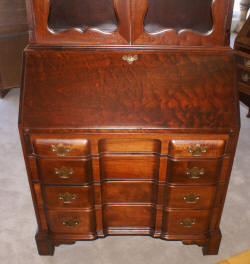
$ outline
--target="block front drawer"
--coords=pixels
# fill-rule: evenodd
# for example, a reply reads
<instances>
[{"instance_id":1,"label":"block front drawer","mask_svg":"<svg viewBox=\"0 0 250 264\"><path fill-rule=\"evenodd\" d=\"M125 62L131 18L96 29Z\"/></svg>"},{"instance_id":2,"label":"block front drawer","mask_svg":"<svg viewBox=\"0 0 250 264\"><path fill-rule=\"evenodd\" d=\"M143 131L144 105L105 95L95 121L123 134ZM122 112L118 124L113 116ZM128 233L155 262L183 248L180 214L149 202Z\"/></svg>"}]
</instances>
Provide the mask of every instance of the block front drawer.
<instances>
[{"instance_id":1,"label":"block front drawer","mask_svg":"<svg viewBox=\"0 0 250 264\"><path fill-rule=\"evenodd\" d=\"M212 184L218 181L219 179L221 169L222 159L208 160L197 160L193 159L185 160L180 160L168 159L168 165L167 178L169 183L174 184L186 184L190 185L197 184Z\"/></svg>"},{"instance_id":2,"label":"block front drawer","mask_svg":"<svg viewBox=\"0 0 250 264\"><path fill-rule=\"evenodd\" d=\"M90 154L90 145L88 140L83 138L83 139L78 137L80 136L58 135L33 135L33 133L30 137L31 142L33 146L34 153L40 156L64 157L73 156L85 156Z\"/></svg>"},{"instance_id":3,"label":"block front drawer","mask_svg":"<svg viewBox=\"0 0 250 264\"><path fill-rule=\"evenodd\" d=\"M165 211L164 218L163 231L164 233L175 234L197 234L206 232L208 229L210 211L208 210L189 210L187 211Z\"/></svg>"},{"instance_id":4,"label":"block front drawer","mask_svg":"<svg viewBox=\"0 0 250 264\"><path fill-rule=\"evenodd\" d=\"M38 168L39 174L41 178L44 183L58 183L67 184L86 183L90 181L92 173L91 166L91 160L87 159L77 160L70 160L66 159L62 160L54 159L38 159Z\"/></svg>"},{"instance_id":5,"label":"block front drawer","mask_svg":"<svg viewBox=\"0 0 250 264\"><path fill-rule=\"evenodd\" d=\"M169 154L170 156L181 157L218 157L223 155L225 150L225 140L221 140L217 139L219 140L171 140L169 146Z\"/></svg>"},{"instance_id":6,"label":"block front drawer","mask_svg":"<svg viewBox=\"0 0 250 264\"><path fill-rule=\"evenodd\" d=\"M198 186L194 187L179 186L177 187L168 187L167 190L167 201L166 206L169 208L185 208L204 209L212 208L215 197L216 187L214 186L206 187L202 187Z\"/></svg>"},{"instance_id":7,"label":"block front drawer","mask_svg":"<svg viewBox=\"0 0 250 264\"><path fill-rule=\"evenodd\" d=\"M44 191L46 203L47 208L52 208L50 209L59 208L77 208L81 207L84 208L89 207L93 207L93 196L92 187L86 186L77 187L75 186L70 187L54 186L44 186Z\"/></svg>"},{"instance_id":8,"label":"block front drawer","mask_svg":"<svg viewBox=\"0 0 250 264\"><path fill-rule=\"evenodd\" d=\"M49 210L48 213L48 220L49 228L51 232L60 233L70 233L87 234L94 233L95 231L95 224L94 215L93 211L89 210L90 211L55 211Z\"/></svg>"}]
</instances>

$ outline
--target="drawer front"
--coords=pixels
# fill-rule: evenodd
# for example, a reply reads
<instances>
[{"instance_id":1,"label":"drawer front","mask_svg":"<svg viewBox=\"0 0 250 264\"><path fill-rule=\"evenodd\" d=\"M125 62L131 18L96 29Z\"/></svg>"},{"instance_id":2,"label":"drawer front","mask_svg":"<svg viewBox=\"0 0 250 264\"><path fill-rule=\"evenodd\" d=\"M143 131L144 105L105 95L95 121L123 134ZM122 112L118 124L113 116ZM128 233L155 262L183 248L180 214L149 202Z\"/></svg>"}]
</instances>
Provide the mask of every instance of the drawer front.
<instances>
[{"instance_id":1,"label":"drawer front","mask_svg":"<svg viewBox=\"0 0 250 264\"><path fill-rule=\"evenodd\" d=\"M134 205L107 205L103 207L103 218L104 228L115 228L126 229L126 227L143 228L152 228L154 224L154 220L155 210L152 206Z\"/></svg>"},{"instance_id":2,"label":"drawer front","mask_svg":"<svg viewBox=\"0 0 250 264\"><path fill-rule=\"evenodd\" d=\"M93 204L93 196L92 187L86 186L77 187L75 186L70 187L54 186L46 186L44 187L44 191L46 202L47 209L48 208L52 209L61 208L82 208L91 207Z\"/></svg>"},{"instance_id":3,"label":"drawer front","mask_svg":"<svg viewBox=\"0 0 250 264\"><path fill-rule=\"evenodd\" d=\"M189 210L187 211L165 211L164 218L164 222L163 231L164 233L177 234L197 234L206 232L208 230L209 220L210 211L206 210Z\"/></svg>"},{"instance_id":4,"label":"drawer front","mask_svg":"<svg viewBox=\"0 0 250 264\"><path fill-rule=\"evenodd\" d=\"M102 201L105 203L153 203L155 200L155 184L153 183L137 182L106 182L102 184Z\"/></svg>"},{"instance_id":5,"label":"drawer front","mask_svg":"<svg viewBox=\"0 0 250 264\"><path fill-rule=\"evenodd\" d=\"M179 160L168 160L168 167L167 178L169 183L178 185L185 184L191 185L202 184L213 184L217 182L219 178L221 168L222 160L218 159L218 160L192 160L185 160L187 161Z\"/></svg>"},{"instance_id":6,"label":"drawer front","mask_svg":"<svg viewBox=\"0 0 250 264\"><path fill-rule=\"evenodd\" d=\"M91 160L71 160L63 159L65 160L45 159L38 159L38 166L39 174L41 178L44 183L58 183L63 184L86 183L91 181L92 170L91 167Z\"/></svg>"},{"instance_id":7,"label":"drawer front","mask_svg":"<svg viewBox=\"0 0 250 264\"><path fill-rule=\"evenodd\" d=\"M156 153L160 153L161 151L161 144L160 140L154 139L132 139L134 138L127 139L125 138L113 139L109 138L111 139L103 139L99 141L99 152L104 153L138 153L143 152Z\"/></svg>"},{"instance_id":8,"label":"drawer front","mask_svg":"<svg viewBox=\"0 0 250 264\"><path fill-rule=\"evenodd\" d=\"M155 156L104 156L100 158L100 163L101 175L102 179L152 179L152 180L156 179L158 175L159 165L159 157Z\"/></svg>"},{"instance_id":9,"label":"drawer front","mask_svg":"<svg viewBox=\"0 0 250 264\"><path fill-rule=\"evenodd\" d=\"M60 233L69 233L86 234L90 234L95 232L95 224L94 215L93 211L83 211L79 212L73 211L55 211L49 210L48 212L48 216L49 228L51 232Z\"/></svg>"},{"instance_id":10,"label":"drawer front","mask_svg":"<svg viewBox=\"0 0 250 264\"><path fill-rule=\"evenodd\" d=\"M86 139L73 136L65 135L31 135L31 140L35 154L42 156L60 157L77 156L85 156L90 154L90 144L88 140Z\"/></svg>"},{"instance_id":11,"label":"drawer front","mask_svg":"<svg viewBox=\"0 0 250 264\"><path fill-rule=\"evenodd\" d=\"M201 186L193 187L182 187L178 186L180 187L168 187L167 190L167 199L166 206L169 208L183 208L204 209L208 209L212 207L215 199L216 188L215 186L205 187L199 187Z\"/></svg>"},{"instance_id":12,"label":"drawer front","mask_svg":"<svg viewBox=\"0 0 250 264\"><path fill-rule=\"evenodd\" d=\"M237 63L238 64L245 67L247 70L248 68L250 72L250 54L245 53L244 56L236 55L236 59Z\"/></svg>"},{"instance_id":13,"label":"drawer front","mask_svg":"<svg viewBox=\"0 0 250 264\"><path fill-rule=\"evenodd\" d=\"M169 155L176 157L218 157L223 155L225 150L225 140L171 140L169 146Z\"/></svg>"}]
</instances>

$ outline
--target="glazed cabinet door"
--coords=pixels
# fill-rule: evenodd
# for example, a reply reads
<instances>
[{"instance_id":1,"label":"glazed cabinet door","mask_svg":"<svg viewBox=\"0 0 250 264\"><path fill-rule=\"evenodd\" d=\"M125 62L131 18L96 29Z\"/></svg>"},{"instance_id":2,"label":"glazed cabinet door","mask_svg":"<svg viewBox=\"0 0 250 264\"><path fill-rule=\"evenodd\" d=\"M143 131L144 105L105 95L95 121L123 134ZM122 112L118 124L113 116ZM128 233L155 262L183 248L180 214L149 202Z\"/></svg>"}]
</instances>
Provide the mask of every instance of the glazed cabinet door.
<instances>
[{"instance_id":1,"label":"glazed cabinet door","mask_svg":"<svg viewBox=\"0 0 250 264\"><path fill-rule=\"evenodd\" d=\"M228 45L229 41L230 25L233 4L232 0L163 0L131 0L132 24L132 44L171 45L181 45L210 46L221 46Z\"/></svg>"},{"instance_id":2,"label":"glazed cabinet door","mask_svg":"<svg viewBox=\"0 0 250 264\"><path fill-rule=\"evenodd\" d=\"M33 35L32 42L36 43L51 44L74 44L97 45L172 45L221 46L228 45L229 41L229 31L232 12L233 0L160 0L49 0L28 0L29 17L33 28Z\"/></svg>"},{"instance_id":3,"label":"glazed cabinet door","mask_svg":"<svg viewBox=\"0 0 250 264\"><path fill-rule=\"evenodd\" d=\"M29 17L33 26L33 31L32 42L50 44L129 44L129 32L130 0L55 0L28 0L28 9Z\"/></svg>"}]
</instances>

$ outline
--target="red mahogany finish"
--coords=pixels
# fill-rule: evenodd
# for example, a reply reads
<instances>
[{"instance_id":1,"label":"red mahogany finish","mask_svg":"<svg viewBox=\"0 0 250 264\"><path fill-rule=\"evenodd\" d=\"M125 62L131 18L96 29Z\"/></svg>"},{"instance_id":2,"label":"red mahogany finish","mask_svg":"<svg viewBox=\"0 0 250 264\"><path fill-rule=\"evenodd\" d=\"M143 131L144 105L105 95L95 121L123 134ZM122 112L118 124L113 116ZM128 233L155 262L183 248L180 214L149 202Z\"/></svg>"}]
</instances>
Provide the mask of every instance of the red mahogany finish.
<instances>
[{"instance_id":1,"label":"red mahogany finish","mask_svg":"<svg viewBox=\"0 0 250 264\"><path fill-rule=\"evenodd\" d=\"M235 45L234 47L236 55L237 71L237 85L239 93L239 97L242 102L249 107L249 110L247 115L250 119L250 17L249 17L235 40Z\"/></svg>"},{"instance_id":2,"label":"red mahogany finish","mask_svg":"<svg viewBox=\"0 0 250 264\"><path fill-rule=\"evenodd\" d=\"M234 84L236 76L233 53L228 46L230 22L232 13L232 0L207 0L202 2L194 0L192 9L183 1L141 0L55 1L28 0L30 26L33 31L31 44L25 49L22 93L20 102L19 127L27 169L38 225L36 239L39 255L53 255L54 247L64 243L71 244L78 240L90 240L111 235L146 235L167 240L181 240L185 244L196 244L203 247L203 254L218 254L221 235L219 225L229 179L239 131L239 116L237 94Z\"/></svg>"}]
</instances>

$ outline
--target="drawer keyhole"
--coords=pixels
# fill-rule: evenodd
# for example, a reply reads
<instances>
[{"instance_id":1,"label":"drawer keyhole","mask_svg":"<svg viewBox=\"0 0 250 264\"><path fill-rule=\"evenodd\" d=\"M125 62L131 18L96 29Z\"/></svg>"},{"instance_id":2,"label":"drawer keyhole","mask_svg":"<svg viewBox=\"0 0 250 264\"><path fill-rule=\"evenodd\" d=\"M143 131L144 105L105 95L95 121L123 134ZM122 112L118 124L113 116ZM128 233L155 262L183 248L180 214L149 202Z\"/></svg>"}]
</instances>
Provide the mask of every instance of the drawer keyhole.
<instances>
[{"instance_id":1,"label":"drawer keyhole","mask_svg":"<svg viewBox=\"0 0 250 264\"><path fill-rule=\"evenodd\" d=\"M128 64L132 64L134 61L138 60L138 55L134 55L134 56L130 54L128 55L124 55L122 58L123 60L128 62Z\"/></svg>"}]
</instances>

